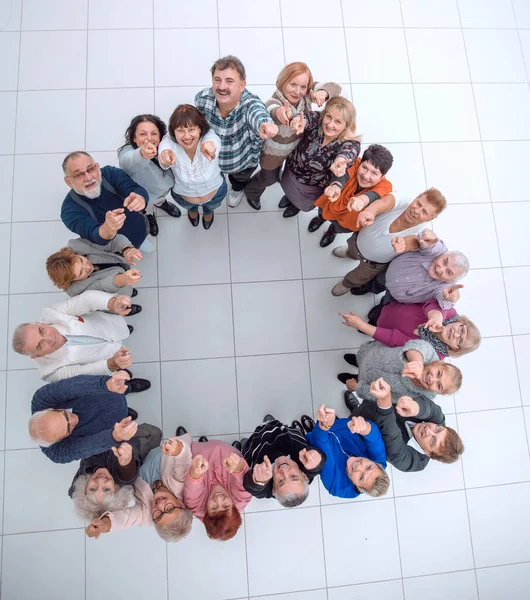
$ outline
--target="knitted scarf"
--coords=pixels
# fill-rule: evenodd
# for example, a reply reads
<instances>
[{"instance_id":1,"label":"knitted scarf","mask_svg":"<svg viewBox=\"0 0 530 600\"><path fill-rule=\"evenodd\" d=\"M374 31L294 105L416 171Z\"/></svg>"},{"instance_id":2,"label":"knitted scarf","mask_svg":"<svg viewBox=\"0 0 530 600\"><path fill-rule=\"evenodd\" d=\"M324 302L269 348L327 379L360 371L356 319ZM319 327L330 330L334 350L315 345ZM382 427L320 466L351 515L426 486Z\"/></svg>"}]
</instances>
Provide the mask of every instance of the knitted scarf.
<instances>
[{"instance_id":1,"label":"knitted scarf","mask_svg":"<svg viewBox=\"0 0 530 600\"><path fill-rule=\"evenodd\" d=\"M437 337L437 335L422 325L418 327L418 335L421 339L426 341L431 344L436 352L445 356L448 356L448 346L442 341ZM443 321L442 325L446 325L458 321L459 317L458 314L453 317L444 321Z\"/></svg>"}]
</instances>

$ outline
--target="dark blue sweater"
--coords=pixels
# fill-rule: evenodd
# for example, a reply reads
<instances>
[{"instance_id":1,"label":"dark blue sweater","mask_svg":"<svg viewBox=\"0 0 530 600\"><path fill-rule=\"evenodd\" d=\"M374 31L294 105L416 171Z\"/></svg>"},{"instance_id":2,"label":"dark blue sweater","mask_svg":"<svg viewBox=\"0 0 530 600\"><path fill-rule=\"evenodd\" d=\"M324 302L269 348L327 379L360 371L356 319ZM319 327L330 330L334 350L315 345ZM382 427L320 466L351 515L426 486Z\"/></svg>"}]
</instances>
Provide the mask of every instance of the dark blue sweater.
<instances>
[{"instance_id":1,"label":"dark blue sweater","mask_svg":"<svg viewBox=\"0 0 530 600\"><path fill-rule=\"evenodd\" d=\"M90 216L86 209L78 204L71 198L70 193L64 199L61 210L61 219L67 228L81 237L101 245L106 245L109 241L102 238L99 234L99 227L104 223L106 212L118 208L123 208L123 201L131 192L135 192L148 201L149 197L147 191L130 178L123 170L110 166L106 166L101 169L102 176L114 187L121 197L119 197L102 187L100 196L92 200L82 195L83 200L90 204L96 217L96 221ZM137 212L132 212L125 208L126 220L119 233L127 237L135 247L140 247L147 235L147 230L144 214Z\"/></svg>"},{"instance_id":2,"label":"dark blue sweater","mask_svg":"<svg viewBox=\"0 0 530 600\"><path fill-rule=\"evenodd\" d=\"M349 418L337 419L330 430L322 430L317 423L312 431L306 435L309 443L323 451L326 455L327 459L320 474L323 485L332 495L343 498L354 498L360 495L346 473L346 464L349 456L363 457L378 463L386 469L386 449L378 426L371 422L371 432L365 436L351 433L347 426Z\"/></svg>"},{"instance_id":3,"label":"dark blue sweater","mask_svg":"<svg viewBox=\"0 0 530 600\"><path fill-rule=\"evenodd\" d=\"M79 422L69 436L47 447L41 447L42 452L55 463L65 463L89 457L105 451L118 444L112 436L113 426L127 416L127 404L125 395L109 392L106 386L108 376L79 375L46 385L36 391L33 397L31 408L32 414L38 411L49 409L71 409L79 418Z\"/></svg>"}]
</instances>

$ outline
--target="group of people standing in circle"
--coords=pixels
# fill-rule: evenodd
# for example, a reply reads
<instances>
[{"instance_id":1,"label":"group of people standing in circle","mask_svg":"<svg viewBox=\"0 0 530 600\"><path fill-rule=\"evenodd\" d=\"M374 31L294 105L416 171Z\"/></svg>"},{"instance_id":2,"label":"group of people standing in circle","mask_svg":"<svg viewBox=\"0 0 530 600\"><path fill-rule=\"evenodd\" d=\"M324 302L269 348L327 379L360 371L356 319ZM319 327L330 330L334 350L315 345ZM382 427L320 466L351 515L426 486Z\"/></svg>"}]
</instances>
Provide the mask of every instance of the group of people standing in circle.
<instances>
[{"instance_id":1,"label":"group of people standing in circle","mask_svg":"<svg viewBox=\"0 0 530 600\"><path fill-rule=\"evenodd\" d=\"M53 283L68 294L67 299L43 311L40 322L19 324L13 335L13 350L31 357L47 384L35 392L29 433L51 460L61 462L81 461L69 491L90 538L136 525L153 525L164 541L179 541L190 532L194 516L202 521L210 538L223 541L235 536L241 524L241 513L252 498L274 498L287 509L304 503L317 474L330 494L349 499L364 493L380 497L388 491L387 461L401 471L422 471L431 460L452 464L465 449L457 431L447 426L435 396L457 392L462 383L462 373L452 360L479 347L481 334L474 323L454 309L470 264L461 252L449 250L426 225L447 207L442 192L433 187L413 196L395 192L386 176L394 161L389 149L372 143L362 154L355 109L336 83L316 83L306 64L289 63L278 76L276 90L266 103L246 89L246 70L239 59L228 55L212 65L212 86L196 94L195 105L177 105L166 125L157 115L141 114L132 119L118 154L120 168L99 165L84 151L72 151L63 161L64 180L70 189L60 210L65 227L80 236L46 259L46 269ZM319 246L328 247L339 233L350 233L346 246L334 248L333 255L353 268L330 291L335 296L385 292L379 304L363 318L352 310L341 314L344 323L373 339L343 357L351 369L336 376L345 385L344 402L351 417L338 419L334 410L322 404L316 413L285 424L279 415L266 415L249 438L228 443L203 437L194 442L182 424L175 423L175 435L163 441L159 427L137 422L138 413L127 405L127 395L150 389L150 381L133 376L133 352L123 343L135 330L125 319L143 309L133 302L142 273L135 266L153 248L148 236L159 235L155 207L178 219L185 208L191 226L211 229L216 211L225 199L230 208L245 200L258 212L265 189L279 181L283 191L279 204L286 219L319 208L307 229L312 233L329 221Z\"/></svg>"}]
</instances>

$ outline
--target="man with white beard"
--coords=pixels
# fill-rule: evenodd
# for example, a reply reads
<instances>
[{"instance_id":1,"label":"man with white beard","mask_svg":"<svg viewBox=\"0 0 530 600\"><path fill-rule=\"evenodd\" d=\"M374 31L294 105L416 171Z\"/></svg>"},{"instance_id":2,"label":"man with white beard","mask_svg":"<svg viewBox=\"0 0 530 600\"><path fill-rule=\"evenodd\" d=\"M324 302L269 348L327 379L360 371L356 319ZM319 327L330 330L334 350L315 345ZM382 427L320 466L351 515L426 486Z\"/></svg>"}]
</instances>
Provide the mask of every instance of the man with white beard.
<instances>
[{"instance_id":1,"label":"man with white beard","mask_svg":"<svg viewBox=\"0 0 530 600\"><path fill-rule=\"evenodd\" d=\"M66 227L83 238L100 245L105 245L116 236L118 231L129 239L132 246L139 248L145 242L148 232L148 223L144 213L147 202L148 193L128 176L123 170L110 166L100 167L89 154L83 151L76 151L67 155L62 164L65 182L71 189L63 202L61 210L61 218ZM143 250L150 250L144 246Z\"/></svg>"}]
</instances>

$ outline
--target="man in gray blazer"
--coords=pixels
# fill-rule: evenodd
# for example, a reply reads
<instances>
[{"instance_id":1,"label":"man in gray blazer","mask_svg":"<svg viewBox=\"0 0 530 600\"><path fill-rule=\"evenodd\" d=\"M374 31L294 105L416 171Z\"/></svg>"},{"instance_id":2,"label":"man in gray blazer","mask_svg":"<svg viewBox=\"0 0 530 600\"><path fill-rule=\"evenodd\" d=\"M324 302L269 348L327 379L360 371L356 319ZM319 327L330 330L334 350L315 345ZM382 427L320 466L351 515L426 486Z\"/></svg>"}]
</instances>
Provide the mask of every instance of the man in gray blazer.
<instances>
[{"instance_id":1,"label":"man in gray blazer","mask_svg":"<svg viewBox=\"0 0 530 600\"><path fill-rule=\"evenodd\" d=\"M141 278L140 271L129 267L143 258L142 253L132 245L124 235L118 235L106 245L102 246L81 238L69 240L68 245L47 258L46 265L48 274L55 285L66 292L70 296L76 296L88 290L97 290L114 294L118 293L133 297L137 295L137 290L133 287Z\"/></svg>"}]
</instances>

